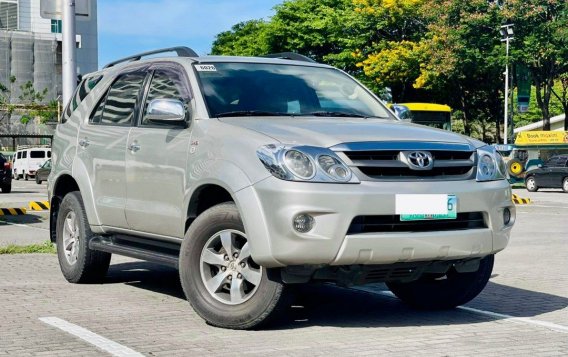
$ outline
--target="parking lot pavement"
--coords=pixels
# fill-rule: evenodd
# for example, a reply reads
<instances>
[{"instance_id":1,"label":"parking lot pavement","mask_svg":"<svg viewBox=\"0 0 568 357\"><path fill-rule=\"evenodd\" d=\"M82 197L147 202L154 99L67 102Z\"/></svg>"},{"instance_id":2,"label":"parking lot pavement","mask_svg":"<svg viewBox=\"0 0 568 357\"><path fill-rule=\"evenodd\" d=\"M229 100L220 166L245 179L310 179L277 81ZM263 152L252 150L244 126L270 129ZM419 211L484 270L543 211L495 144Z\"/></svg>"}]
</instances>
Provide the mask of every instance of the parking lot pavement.
<instances>
[{"instance_id":1,"label":"parking lot pavement","mask_svg":"<svg viewBox=\"0 0 568 357\"><path fill-rule=\"evenodd\" d=\"M24 245L46 242L49 238L49 215L48 211L28 211L26 215L16 216L0 216L0 247L11 244ZM47 201L47 186L45 182L39 185L32 180L28 181L20 180L12 180L12 192L9 194L0 194L0 208L28 208L29 201Z\"/></svg>"},{"instance_id":2,"label":"parking lot pavement","mask_svg":"<svg viewBox=\"0 0 568 357\"><path fill-rule=\"evenodd\" d=\"M517 206L517 222L509 248L497 255L492 278L484 292L463 309L433 312L411 310L389 295L382 284L369 285L364 291L322 285L301 288L297 301L290 308L286 317L275 327L262 331L229 331L208 326L194 313L185 299L175 270L140 261L114 256L106 282L101 285L75 285L67 283L62 276L55 255L24 255L0 256L0 355L106 355L104 342L109 340L118 345L112 354L121 356L122 347L144 355L275 355L334 356L338 355L511 356L568 356L568 234L568 195L558 191L530 193L515 192L534 201L531 205ZM85 329L99 337L90 342L73 334L71 330L49 324L38 319L49 318ZM0 226L0 235L5 227Z\"/></svg>"}]
</instances>

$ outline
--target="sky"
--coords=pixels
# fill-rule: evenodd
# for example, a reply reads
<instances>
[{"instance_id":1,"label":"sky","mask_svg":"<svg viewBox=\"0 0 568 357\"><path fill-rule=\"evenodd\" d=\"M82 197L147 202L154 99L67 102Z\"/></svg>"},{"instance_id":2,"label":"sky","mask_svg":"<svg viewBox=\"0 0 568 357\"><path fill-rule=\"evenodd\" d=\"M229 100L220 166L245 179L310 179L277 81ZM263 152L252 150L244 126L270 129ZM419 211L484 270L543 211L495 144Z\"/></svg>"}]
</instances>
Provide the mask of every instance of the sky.
<instances>
[{"instance_id":1,"label":"sky","mask_svg":"<svg viewBox=\"0 0 568 357\"><path fill-rule=\"evenodd\" d=\"M234 25L240 22L253 19L268 18L274 14L273 7L283 0L217 0L213 1L199 0L98 0L99 68L112 61L130 55L155 49L177 46L184 46L191 47L200 55L208 55L216 34L228 30Z\"/></svg>"}]
</instances>

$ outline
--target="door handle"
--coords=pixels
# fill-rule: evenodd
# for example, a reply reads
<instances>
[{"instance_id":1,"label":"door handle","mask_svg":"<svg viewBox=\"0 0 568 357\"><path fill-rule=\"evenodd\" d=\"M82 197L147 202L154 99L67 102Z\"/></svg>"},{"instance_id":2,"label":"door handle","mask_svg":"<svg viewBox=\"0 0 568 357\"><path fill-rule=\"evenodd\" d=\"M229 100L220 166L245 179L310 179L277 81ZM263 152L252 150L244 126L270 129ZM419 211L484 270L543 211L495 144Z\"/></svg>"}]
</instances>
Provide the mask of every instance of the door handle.
<instances>
[{"instance_id":1,"label":"door handle","mask_svg":"<svg viewBox=\"0 0 568 357\"><path fill-rule=\"evenodd\" d=\"M79 141L79 146L83 147L81 148L86 148L90 143L88 139L89 138L84 138Z\"/></svg>"},{"instance_id":2,"label":"door handle","mask_svg":"<svg viewBox=\"0 0 568 357\"><path fill-rule=\"evenodd\" d=\"M135 142L129 145L128 149L133 152L136 152L140 150L140 145Z\"/></svg>"}]
</instances>

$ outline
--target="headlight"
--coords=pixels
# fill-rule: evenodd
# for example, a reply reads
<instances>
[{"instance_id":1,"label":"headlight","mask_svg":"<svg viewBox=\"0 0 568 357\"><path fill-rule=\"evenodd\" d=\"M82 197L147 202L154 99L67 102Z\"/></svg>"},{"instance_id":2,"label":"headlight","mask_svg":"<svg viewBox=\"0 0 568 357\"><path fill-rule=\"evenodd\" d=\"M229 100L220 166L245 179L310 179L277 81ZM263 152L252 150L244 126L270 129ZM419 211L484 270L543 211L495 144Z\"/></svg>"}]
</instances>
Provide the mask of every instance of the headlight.
<instances>
[{"instance_id":1,"label":"headlight","mask_svg":"<svg viewBox=\"0 0 568 357\"><path fill-rule=\"evenodd\" d=\"M506 169L505 164L500 154L496 152L494 148L490 146L485 146L478 149L477 152L478 161L477 170L477 181L490 181L506 179Z\"/></svg>"},{"instance_id":2,"label":"headlight","mask_svg":"<svg viewBox=\"0 0 568 357\"><path fill-rule=\"evenodd\" d=\"M345 165L333 151L325 148L306 146L296 146L276 145L272 144L260 147L257 151L257 155L267 170L274 176L280 179L292 181L326 182L345 183L360 183L352 173L348 166Z\"/></svg>"},{"instance_id":3,"label":"headlight","mask_svg":"<svg viewBox=\"0 0 568 357\"><path fill-rule=\"evenodd\" d=\"M320 155L318 158L318 162L319 166L328 176L337 181L346 182L350 180L352 175L351 170L340 162L339 160L331 156L327 155Z\"/></svg>"},{"instance_id":4,"label":"headlight","mask_svg":"<svg viewBox=\"0 0 568 357\"><path fill-rule=\"evenodd\" d=\"M314 177L315 173L315 168L311 160L308 156L301 152L297 150L289 150L285 153L285 157L284 161L287 168L296 176L304 180L308 180Z\"/></svg>"}]
</instances>

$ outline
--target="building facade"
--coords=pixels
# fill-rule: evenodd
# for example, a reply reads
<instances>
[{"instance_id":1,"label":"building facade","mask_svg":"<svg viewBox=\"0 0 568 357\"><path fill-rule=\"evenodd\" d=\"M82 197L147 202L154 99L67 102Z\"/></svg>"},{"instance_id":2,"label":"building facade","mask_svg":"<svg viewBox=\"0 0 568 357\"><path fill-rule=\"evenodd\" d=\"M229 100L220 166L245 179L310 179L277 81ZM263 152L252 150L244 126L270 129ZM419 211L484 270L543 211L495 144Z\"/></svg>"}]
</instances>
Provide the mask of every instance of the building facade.
<instances>
[{"instance_id":1,"label":"building facade","mask_svg":"<svg viewBox=\"0 0 568 357\"><path fill-rule=\"evenodd\" d=\"M42 18L40 12L40 0L0 0L0 83L7 85L11 76L16 77L16 82L12 86L12 101L17 103L20 92L20 85L32 80L35 89L41 91L47 88L48 92L47 100L56 99L61 93L61 67L62 37L61 32L62 20ZM98 70L97 0L84 0L90 7L90 17L76 20L77 38L77 53L76 57L77 73L84 74Z\"/></svg>"}]
</instances>

